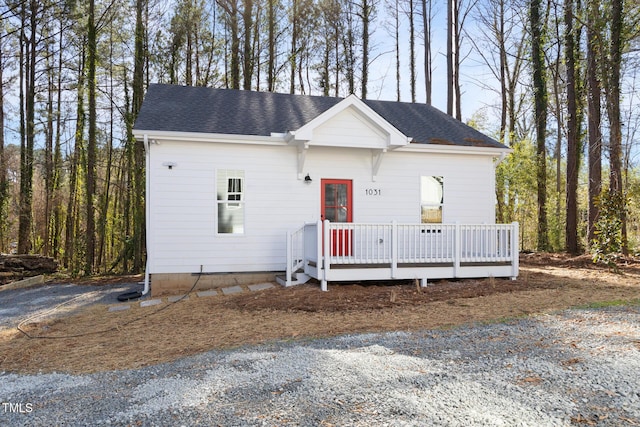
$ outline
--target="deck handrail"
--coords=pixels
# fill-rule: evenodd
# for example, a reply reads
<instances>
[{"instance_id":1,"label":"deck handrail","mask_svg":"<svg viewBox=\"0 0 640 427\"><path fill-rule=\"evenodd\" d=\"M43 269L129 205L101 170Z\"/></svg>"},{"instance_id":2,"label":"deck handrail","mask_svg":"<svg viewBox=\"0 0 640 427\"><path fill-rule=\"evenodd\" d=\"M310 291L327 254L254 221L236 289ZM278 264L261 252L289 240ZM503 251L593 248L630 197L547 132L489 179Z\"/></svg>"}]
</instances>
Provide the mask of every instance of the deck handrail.
<instances>
[{"instance_id":1,"label":"deck handrail","mask_svg":"<svg viewBox=\"0 0 640 427\"><path fill-rule=\"evenodd\" d=\"M498 268L500 276L517 277L519 265L519 226L517 222L509 224L444 224L388 223L335 223L324 220L306 224L302 227L287 233L286 286L291 286L295 272L302 270L321 281L321 288L326 290L329 277L346 277L336 269L358 271L362 272L370 269L387 270L392 279L405 276L414 270L423 276L419 278L426 284L426 269L432 268L448 271L449 277L468 277L474 268L481 273L491 264L490 275ZM373 274L364 275L373 278Z\"/></svg>"},{"instance_id":2,"label":"deck handrail","mask_svg":"<svg viewBox=\"0 0 640 427\"><path fill-rule=\"evenodd\" d=\"M518 248L518 224L432 224L384 223L334 223L325 221L325 240L330 251L324 251L328 258L325 262L325 268L333 264L349 265L372 264L455 264L517 262Z\"/></svg>"},{"instance_id":3,"label":"deck handrail","mask_svg":"<svg viewBox=\"0 0 640 427\"><path fill-rule=\"evenodd\" d=\"M304 226L293 231L287 231L286 246L287 255L286 272L286 286L291 286L293 278L293 274L304 265L305 252L304 247L304 234L307 223Z\"/></svg>"}]
</instances>

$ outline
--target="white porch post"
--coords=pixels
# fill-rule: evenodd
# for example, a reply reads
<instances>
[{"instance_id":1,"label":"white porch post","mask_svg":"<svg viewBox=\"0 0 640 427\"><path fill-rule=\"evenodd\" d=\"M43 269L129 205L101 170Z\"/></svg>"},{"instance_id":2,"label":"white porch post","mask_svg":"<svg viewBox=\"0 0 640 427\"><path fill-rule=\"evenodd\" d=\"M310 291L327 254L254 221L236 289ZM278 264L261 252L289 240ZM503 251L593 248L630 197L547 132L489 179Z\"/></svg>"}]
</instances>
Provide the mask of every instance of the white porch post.
<instances>
[{"instance_id":1,"label":"white porch post","mask_svg":"<svg viewBox=\"0 0 640 427\"><path fill-rule=\"evenodd\" d=\"M511 231L512 235L511 243L512 257L512 275L511 279L516 280L519 273L519 222L513 222Z\"/></svg>"},{"instance_id":2,"label":"white porch post","mask_svg":"<svg viewBox=\"0 0 640 427\"><path fill-rule=\"evenodd\" d=\"M286 269L285 286L287 287L291 286L292 282L292 262L293 258L292 249L292 234L290 230L287 230L286 237Z\"/></svg>"},{"instance_id":3,"label":"white porch post","mask_svg":"<svg viewBox=\"0 0 640 427\"><path fill-rule=\"evenodd\" d=\"M393 220L392 222L391 235L391 276L393 280L397 277L398 259L398 232L397 221Z\"/></svg>"},{"instance_id":4,"label":"white porch post","mask_svg":"<svg viewBox=\"0 0 640 427\"><path fill-rule=\"evenodd\" d=\"M462 244L461 227L459 222L455 222L454 243L454 277L458 277L459 273L462 254Z\"/></svg>"},{"instance_id":5,"label":"white porch post","mask_svg":"<svg viewBox=\"0 0 640 427\"><path fill-rule=\"evenodd\" d=\"M321 291L328 291L327 284L327 274L330 269L330 256L331 252L330 245L330 220L325 220L322 228L323 232L323 236L322 243L324 253L323 256L323 271L321 283Z\"/></svg>"}]
</instances>

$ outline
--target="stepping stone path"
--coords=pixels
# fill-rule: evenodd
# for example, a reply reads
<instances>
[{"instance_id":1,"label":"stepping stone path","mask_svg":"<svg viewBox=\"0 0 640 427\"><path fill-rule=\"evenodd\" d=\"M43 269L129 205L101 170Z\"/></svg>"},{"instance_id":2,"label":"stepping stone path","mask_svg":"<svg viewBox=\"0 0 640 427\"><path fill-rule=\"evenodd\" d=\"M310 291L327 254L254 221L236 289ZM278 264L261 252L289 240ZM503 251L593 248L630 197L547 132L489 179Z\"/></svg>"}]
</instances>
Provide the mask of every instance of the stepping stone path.
<instances>
[{"instance_id":1,"label":"stepping stone path","mask_svg":"<svg viewBox=\"0 0 640 427\"><path fill-rule=\"evenodd\" d=\"M273 283L267 282L266 283L252 284L245 287L237 285L229 287L221 288L218 290L214 289L195 292L196 297L210 297L220 295L231 295L248 291L253 292L262 291L276 287ZM133 304L138 303L142 307L148 307L161 304L164 300L161 298L157 298L153 299L148 299L132 303ZM113 305L108 308L109 312L125 311L131 308L131 304L120 304L118 305ZM182 300L189 299L190 295L177 295L167 297L167 302L172 303Z\"/></svg>"}]
</instances>

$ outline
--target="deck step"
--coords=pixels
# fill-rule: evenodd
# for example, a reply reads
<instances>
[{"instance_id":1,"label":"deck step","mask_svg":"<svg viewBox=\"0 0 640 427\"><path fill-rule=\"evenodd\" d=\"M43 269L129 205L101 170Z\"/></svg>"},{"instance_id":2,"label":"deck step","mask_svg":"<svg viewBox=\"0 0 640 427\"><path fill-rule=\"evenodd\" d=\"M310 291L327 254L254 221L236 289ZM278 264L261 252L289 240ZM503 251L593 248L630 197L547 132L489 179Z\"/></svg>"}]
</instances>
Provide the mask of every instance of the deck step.
<instances>
[{"instance_id":1,"label":"deck step","mask_svg":"<svg viewBox=\"0 0 640 427\"><path fill-rule=\"evenodd\" d=\"M291 286L303 284L310 280L311 278L310 276L302 272L296 272L298 273L293 273L292 278L290 285ZM281 285L287 287L286 274L281 275L276 275L276 281Z\"/></svg>"}]
</instances>

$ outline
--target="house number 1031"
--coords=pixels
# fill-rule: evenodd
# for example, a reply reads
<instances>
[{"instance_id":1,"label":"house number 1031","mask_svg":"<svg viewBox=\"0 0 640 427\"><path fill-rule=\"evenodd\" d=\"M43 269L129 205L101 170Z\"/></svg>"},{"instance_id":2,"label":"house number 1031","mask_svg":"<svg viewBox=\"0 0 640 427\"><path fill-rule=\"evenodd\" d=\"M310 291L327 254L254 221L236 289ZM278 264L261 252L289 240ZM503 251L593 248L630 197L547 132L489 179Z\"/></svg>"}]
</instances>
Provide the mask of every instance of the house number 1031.
<instances>
[{"instance_id":1,"label":"house number 1031","mask_svg":"<svg viewBox=\"0 0 640 427\"><path fill-rule=\"evenodd\" d=\"M368 196L381 196L381 189L377 189L367 188L369 189L365 189L365 194Z\"/></svg>"}]
</instances>

